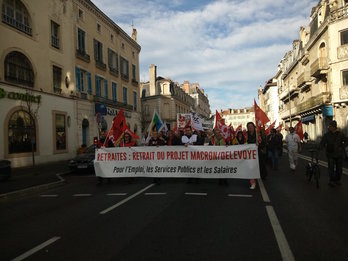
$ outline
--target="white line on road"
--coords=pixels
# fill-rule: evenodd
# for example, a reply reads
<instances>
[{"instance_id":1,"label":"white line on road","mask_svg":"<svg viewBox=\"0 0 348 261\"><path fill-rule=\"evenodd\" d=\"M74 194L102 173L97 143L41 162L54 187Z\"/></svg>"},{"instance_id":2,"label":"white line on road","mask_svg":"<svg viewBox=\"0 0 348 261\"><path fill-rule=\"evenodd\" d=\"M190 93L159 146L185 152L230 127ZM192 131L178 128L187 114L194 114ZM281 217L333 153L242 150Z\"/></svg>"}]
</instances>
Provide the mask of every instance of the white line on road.
<instances>
[{"instance_id":1,"label":"white line on road","mask_svg":"<svg viewBox=\"0 0 348 261\"><path fill-rule=\"evenodd\" d=\"M159 193L145 193L145 195L165 195L168 193L162 192L164 193L161 192Z\"/></svg>"},{"instance_id":2,"label":"white line on road","mask_svg":"<svg viewBox=\"0 0 348 261\"><path fill-rule=\"evenodd\" d=\"M258 179L258 181L262 197L264 202L270 202L270 200L267 192L262 181L262 179Z\"/></svg>"},{"instance_id":3,"label":"white line on road","mask_svg":"<svg viewBox=\"0 0 348 261\"><path fill-rule=\"evenodd\" d=\"M43 243L28 251L12 260L13 261L18 261L23 260L27 258L37 252L49 245L60 239L60 237L54 237L50 239Z\"/></svg>"},{"instance_id":4,"label":"white line on road","mask_svg":"<svg viewBox=\"0 0 348 261\"><path fill-rule=\"evenodd\" d=\"M155 185L155 183L152 184L139 191L123 200L116 204L100 212L100 214L105 214L110 211L118 207L135 197L140 194L149 189Z\"/></svg>"},{"instance_id":5,"label":"white line on road","mask_svg":"<svg viewBox=\"0 0 348 261\"><path fill-rule=\"evenodd\" d=\"M293 261L295 260L292 252L286 238L284 233L281 227L278 219L272 206L266 206L267 213L271 223L278 245L279 248L281 253L282 259L288 261Z\"/></svg>"},{"instance_id":6,"label":"white line on road","mask_svg":"<svg viewBox=\"0 0 348 261\"><path fill-rule=\"evenodd\" d=\"M44 195L40 195L40 197L58 197L58 195L56 194L48 194Z\"/></svg>"},{"instance_id":7,"label":"white line on road","mask_svg":"<svg viewBox=\"0 0 348 261\"><path fill-rule=\"evenodd\" d=\"M93 195L91 194L75 194L72 196L77 197L88 197Z\"/></svg>"},{"instance_id":8,"label":"white line on road","mask_svg":"<svg viewBox=\"0 0 348 261\"><path fill-rule=\"evenodd\" d=\"M196 193L186 192L185 195L201 196L207 196L207 193Z\"/></svg>"},{"instance_id":9,"label":"white line on road","mask_svg":"<svg viewBox=\"0 0 348 261\"><path fill-rule=\"evenodd\" d=\"M252 197L252 195L248 194L228 194L229 197Z\"/></svg>"},{"instance_id":10,"label":"white line on road","mask_svg":"<svg viewBox=\"0 0 348 261\"><path fill-rule=\"evenodd\" d=\"M110 196L124 196L128 194L126 193L110 193L106 195Z\"/></svg>"}]
</instances>

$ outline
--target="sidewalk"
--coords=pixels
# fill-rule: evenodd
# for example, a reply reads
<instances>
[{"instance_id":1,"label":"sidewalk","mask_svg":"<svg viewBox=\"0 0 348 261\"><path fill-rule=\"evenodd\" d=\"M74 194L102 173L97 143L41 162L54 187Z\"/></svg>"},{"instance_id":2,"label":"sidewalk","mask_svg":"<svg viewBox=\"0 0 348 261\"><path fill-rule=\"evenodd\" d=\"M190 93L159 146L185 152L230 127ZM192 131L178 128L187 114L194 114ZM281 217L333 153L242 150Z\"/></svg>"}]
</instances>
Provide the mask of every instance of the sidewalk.
<instances>
[{"instance_id":1,"label":"sidewalk","mask_svg":"<svg viewBox=\"0 0 348 261\"><path fill-rule=\"evenodd\" d=\"M54 162L43 164L37 165L34 167L31 166L27 167L16 168L12 168L12 173L11 178L5 181L0 181L0 200L5 199L26 195L35 191L37 191L51 188L65 184L64 179L60 176L71 172L68 167L68 160Z\"/></svg>"}]
</instances>

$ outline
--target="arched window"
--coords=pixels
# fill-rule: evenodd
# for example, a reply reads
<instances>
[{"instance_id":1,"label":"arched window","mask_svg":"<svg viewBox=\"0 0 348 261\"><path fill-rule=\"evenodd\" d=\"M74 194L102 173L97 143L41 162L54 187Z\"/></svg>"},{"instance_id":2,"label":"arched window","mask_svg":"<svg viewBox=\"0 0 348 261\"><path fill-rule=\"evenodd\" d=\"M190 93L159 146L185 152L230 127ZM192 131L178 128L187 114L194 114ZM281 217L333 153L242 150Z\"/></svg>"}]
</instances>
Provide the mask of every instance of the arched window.
<instances>
[{"instance_id":1,"label":"arched window","mask_svg":"<svg viewBox=\"0 0 348 261\"><path fill-rule=\"evenodd\" d=\"M13 113L10 118L8 124L8 154L19 153L24 153L32 151L32 142L33 144L33 148L36 152L36 133L35 122L32 116L28 112L20 110Z\"/></svg>"},{"instance_id":2,"label":"arched window","mask_svg":"<svg viewBox=\"0 0 348 261\"><path fill-rule=\"evenodd\" d=\"M30 17L28 12L26 8L20 0L3 0L2 9L2 21L6 24L7 24L29 35L32 35L32 29L30 25Z\"/></svg>"},{"instance_id":3,"label":"arched window","mask_svg":"<svg viewBox=\"0 0 348 261\"><path fill-rule=\"evenodd\" d=\"M30 62L26 56L19 52L15 51L14 51L6 55L5 62L5 80L12 83L25 85L31 87L35 86L34 85L34 74L31 63Z\"/></svg>"}]
</instances>

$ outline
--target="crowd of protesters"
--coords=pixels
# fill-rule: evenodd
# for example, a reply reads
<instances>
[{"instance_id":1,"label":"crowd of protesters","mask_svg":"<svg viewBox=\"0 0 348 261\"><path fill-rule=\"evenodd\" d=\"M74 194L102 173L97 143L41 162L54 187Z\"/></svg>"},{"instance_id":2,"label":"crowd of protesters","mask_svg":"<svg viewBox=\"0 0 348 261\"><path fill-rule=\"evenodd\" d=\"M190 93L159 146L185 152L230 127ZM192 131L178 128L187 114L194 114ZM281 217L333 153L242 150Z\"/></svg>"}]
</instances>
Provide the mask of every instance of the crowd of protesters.
<instances>
[{"instance_id":1,"label":"crowd of protesters","mask_svg":"<svg viewBox=\"0 0 348 261\"><path fill-rule=\"evenodd\" d=\"M282 152L283 138L281 134L274 129L272 129L270 134L266 137L265 131L261 130L258 134L254 122L250 122L246 125L247 130L240 130L235 133L235 135L225 140L219 128L215 128L212 130L201 131L197 130L192 130L191 126L187 126L183 129L178 131L170 130L166 132L162 131L157 132L154 128L150 134L146 131L143 133L143 137L138 141L139 145L144 146L179 146L200 145L221 146L225 146L245 144L257 144L258 146L259 161L260 175L262 179L266 179L267 173L266 162L269 162L276 171L278 168L278 159ZM133 140L132 136L127 132L125 132L118 146L123 147L130 147L137 146L137 141ZM109 141L105 143L105 135L102 135L101 141L99 144L103 143L105 147L114 147ZM252 178L250 181L250 189L256 189L256 181ZM228 185L227 179L218 180L221 185ZM197 184L199 179L189 179L190 184L194 180ZM160 179L156 178L154 181L159 184Z\"/></svg>"}]
</instances>

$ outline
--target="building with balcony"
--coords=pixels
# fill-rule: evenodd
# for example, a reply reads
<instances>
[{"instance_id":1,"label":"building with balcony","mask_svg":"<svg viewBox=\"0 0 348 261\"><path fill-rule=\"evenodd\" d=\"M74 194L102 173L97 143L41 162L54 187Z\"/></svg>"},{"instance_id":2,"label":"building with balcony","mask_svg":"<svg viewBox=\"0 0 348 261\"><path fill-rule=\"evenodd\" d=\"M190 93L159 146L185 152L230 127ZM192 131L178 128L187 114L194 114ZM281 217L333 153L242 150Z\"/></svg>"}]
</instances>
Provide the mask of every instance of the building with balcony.
<instances>
[{"instance_id":1,"label":"building with balcony","mask_svg":"<svg viewBox=\"0 0 348 261\"><path fill-rule=\"evenodd\" d=\"M139 101L139 57L140 47L136 42L136 29L133 30L133 37L129 36L89 0L45 1L10 0L2 1L1 12L0 34L4 36L0 42L0 62L4 70L0 71L1 124L0 133L0 158L10 159L13 167L27 166L34 162L38 164L51 161L67 160L75 156L77 148L83 144L89 145L93 143L93 136L97 136L100 128L110 128L114 117L122 107L125 111L127 122L139 135L141 123Z\"/></svg>"},{"instance_id":2,"label":"building with balcony","mask_svg":"<svg viewBox=\"0 0 348 261\"><path fill-rule=\"evenodd\" d=\"M27 166L32 164L69 159L76 154L75 136L77 131L75 120L75 103L69 92L73 91L74 67L73 62L74 50L71 38L73 34L72 25L72 1L43 1L13 0L11 1L2 1L1 10L2 16L0 24L0 61L2 70L0 70L0 118L1 122L0 133L0 158L10 159L13 167Z\"/></svg>"},{"instance_id":3,"label":"building with balcony","mask_svg":"<svg viewBox=\"0 0 348 261\"><path fill-rule=\"evenodd\" d=\"M347 94L348 62L347 48L348 44L348 8L347 1L327 0L321 0L312 10L309 26L300 28L299 39L294 41L292 50L286 53L284 57L280 62L277 80L279 99L279 112L281 120L287 126L293 126L300 120L304 123L303 128L308 133L310 138L314 140L321 137L326 131L329 122L334 119L338 122L338 126L343 129L348 135L347 110L348 98Z\"/></svg>"},{"instance_id":4,"label":"building with balcony","mask_svg":"<svg viewBox=\"0 0 348 261\"><path fill-rule=\"evenodd\" d=\"M231 125L236 131L236 128L240 125L242 125L242 129L246 131L246 126L248 122L255 122L255 114L254 107L246 107L248 108L235 109L231 109L223 110L220 112L221 116L225 121L225 123L227 126Z\"/></svg>"},{"instance_id":5,"label":"building with balcony","mask_svg":"<svg viewBox=\"0 0 348 261\"><path fill-rule=\"evenodd\" d=\"M195 103L193 108L192 108L200 117L205 119L209 119L211 115L211 113L208 96L204 94L204 89L201 89L199 83L196 83L190 84L189 81L185 81L181 86L182 89L194 99Z\"/></svg>"},{"instance_id":6,"label":"building with balcony","mask_svg":"<svg viewBox=\"0 0 348 261\"><path fill-rule=\"evenodd\" d=\"M177 113L190 113L190 110L195 106L195 100L191 96L182 89L178 83L172 81L172 80L157 76L157 67L152 64L149 68L149 81L141 83L141 96L142 118L142 129L146 130L149 124L152 119L153 113L156 110L159 114L162 120L165 121L169 130L174 128L177 118Z\"/></svg>"},{"instance_id":7,"label":"building with balcony","mask_svg":"<svg viewBox=\"0 0 348 261\"><path fill-rule=\"evenodd\" d=\"M71 94L75 98L77 105L77 113L76 118L78 130L77 137L79 144L92 144L94 136L98 136L101 129L110 129L113 119L122 108L125 112L126 120L131 130L140 135L141 118L140 97L139 92L140 88L139 83L139 55L141 48L136 41L137 35L136 29L133 29L133 33L131 37L89 0L73 0L73 6L74 58L74 62L75 66L74 71L75 87Z\"/></svg>"},{"instance_id":8,"label":"building with balcony","mask_svg":"<svg viewBox=\"0 0 348 261\"><path fill-rule=\"evenodd\" d=\"M270 124L276 121L275 127L279 125L279 106L278 89L276 75L275 77L268 80L265 84L264 88L259 88L258 95L258 96L260 103L260 107L267 115L270 120Z\"/></svg>"}]
</instances>

